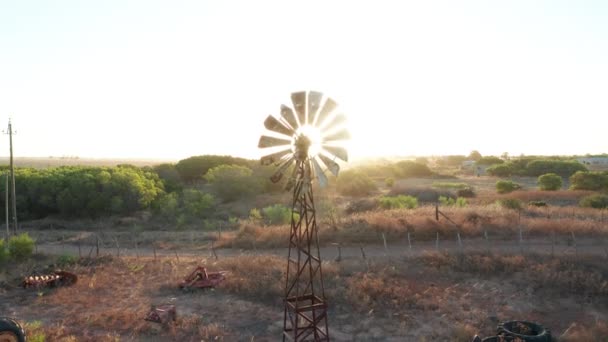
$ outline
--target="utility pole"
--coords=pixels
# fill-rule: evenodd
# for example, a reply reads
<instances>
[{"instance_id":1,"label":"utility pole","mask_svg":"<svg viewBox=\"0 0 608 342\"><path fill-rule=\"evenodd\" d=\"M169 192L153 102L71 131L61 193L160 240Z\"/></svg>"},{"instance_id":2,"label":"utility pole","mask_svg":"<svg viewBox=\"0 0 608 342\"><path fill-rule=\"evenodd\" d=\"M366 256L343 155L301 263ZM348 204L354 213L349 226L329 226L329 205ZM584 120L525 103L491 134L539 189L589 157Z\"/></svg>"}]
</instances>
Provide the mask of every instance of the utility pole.
<instances>
[{"instance_id":1,"label":"utility pole","mask_svg":"<svg viewBox=\"0 0 608 342\"><path fill-rule=\"evenodd\" d=\"M9 215L9 174L5 172L5 211L6 223L6 227L7 233L6 240L7 242L10 236Z\"/></svg>"},{"instance_id":2,"label":"utility pole","mask_svg":"<svg viewBox=\"0 0 608 342\"><path fill-rule=\"evenodd\" d=\"M18 225L16 203L16 196L15 177L14 173L13 152L12 135L13 135L11 119L9 117L8 130L4 133L9 135L10 159L11 188L12 211L13 221L13 234L17 234Z\"/></svg>"}]
</instances>

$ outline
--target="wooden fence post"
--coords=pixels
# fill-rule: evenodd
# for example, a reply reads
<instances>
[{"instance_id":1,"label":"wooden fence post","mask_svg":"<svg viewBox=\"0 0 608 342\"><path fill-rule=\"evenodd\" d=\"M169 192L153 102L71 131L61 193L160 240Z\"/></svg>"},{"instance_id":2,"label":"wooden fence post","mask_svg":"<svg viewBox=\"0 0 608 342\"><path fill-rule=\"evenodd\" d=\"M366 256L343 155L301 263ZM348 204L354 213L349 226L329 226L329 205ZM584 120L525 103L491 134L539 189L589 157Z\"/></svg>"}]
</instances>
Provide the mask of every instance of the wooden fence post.
<instances>
[{"instance_id":1,"label":"wooden fence post","mask_svg":"<svg viewBox=\"0 0 608 342\"><path fill-rule=\"evenodd\" d=\"M386 240L385 233L382 233L383 243L384 245L385 255L388 255L387 241Z\"/></svg>"},{"instance_id":2,"label":"wooden fence post","mask_svg":"<svg viewBox=\"0 0 608 342\"><path fill-rule=\"evenodd\" d=\"M436 237L436 247L435 245L437 252L439 249L439 233L437 230Z\"/></svg>"}]
</instances>

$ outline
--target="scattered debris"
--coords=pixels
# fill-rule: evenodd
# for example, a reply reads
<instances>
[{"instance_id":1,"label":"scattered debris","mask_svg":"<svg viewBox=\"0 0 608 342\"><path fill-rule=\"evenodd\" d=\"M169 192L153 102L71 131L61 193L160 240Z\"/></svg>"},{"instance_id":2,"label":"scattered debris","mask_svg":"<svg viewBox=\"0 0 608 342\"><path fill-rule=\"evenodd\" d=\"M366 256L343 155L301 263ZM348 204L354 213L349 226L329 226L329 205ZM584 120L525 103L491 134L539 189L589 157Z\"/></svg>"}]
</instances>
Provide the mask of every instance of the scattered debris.
<instances>
[{"instance_id":1,"label":"scattered debris","mask_svg":"<svg viewBox=\"0 0 608 342\"><path fill-rule=\"evenodd\" d=\"M11 318L5 317L0 317L0 341L17 342L25 342L25 334L24 330L18 322Z\"/></svg>"},{"instance_id":2,"label":"scattered debris","mask_svg":"<svg viewBox=\"0 0 608 342\"><path fill-rule=\"evenodd\" d=\"M152 305L150 312L145 316L144 320L148 321L163 324L167 324L176 321L177 316L176 312L176 308L174 304L163 304L159 306Z\"/></svg>"},{"instance_id":3,"label":"scattered debris","mask_svg":"<svg viewBox=\"0 0 608 342\"><path fill-rule=\"evenodd\" d=\"M41 275L31 276L25 277L21 285L24 288L29 288L34 287L38 288L43 287L48 287L67 286L72 285L76 283L78 278L75 274L65 271L56 271L47 275Z\"/></svg>"},{"instance_id":4,"label":"scattered debris","mask_svg":"<svg viewBox=\"0 0 608 342\"><path fill-rule=\"evenodd\" d=\"M208 288L215 287L221 283L226 277L227 271L207 272L206 267L198 266L189 276L184 279L184 281L180 282L179 287L183 289L198 288Z\"/></svg>"}]
</instances>

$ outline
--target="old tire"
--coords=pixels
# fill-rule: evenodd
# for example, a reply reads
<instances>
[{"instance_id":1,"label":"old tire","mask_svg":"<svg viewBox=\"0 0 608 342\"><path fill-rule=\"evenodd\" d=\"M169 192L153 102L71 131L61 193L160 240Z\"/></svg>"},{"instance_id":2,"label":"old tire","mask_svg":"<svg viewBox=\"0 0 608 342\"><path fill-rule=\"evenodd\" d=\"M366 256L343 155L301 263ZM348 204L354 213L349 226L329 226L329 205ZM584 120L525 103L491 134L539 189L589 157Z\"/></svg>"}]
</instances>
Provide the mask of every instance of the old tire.
<instances>
[{"instance_id":1,"label":"old tire","mask_svg":"<svg viewBox=\"0 0 608 342\"><path fill-rule=\"evenodd\" d=\"M498 324L497 334L504 334L505 336L516 337L527 342L551 342L551 336L549 330L537 323L525 321L509 321Z\"/></svg>"},{"instance_id":2,"label":"old tire","mask_svg":"<svg viewBox=\"0 0 608 342\"><path fill-rule=\"evenodd\" d=\"M510 337L493 336L491 337L487 337L482 340L482 342L509 342L513 341L514 338Z\"/></svg>"},{"instance_id":3,"label":"old tire","mask_svg":"<svg viewBox=\"0 0 608 342\"><path fill-rule=\"evenodd\" d=\"M24 329L14 320L10 318L6 317L0 317L0 342L24 342L26 341Z\"/></svg>"}]
</instances>

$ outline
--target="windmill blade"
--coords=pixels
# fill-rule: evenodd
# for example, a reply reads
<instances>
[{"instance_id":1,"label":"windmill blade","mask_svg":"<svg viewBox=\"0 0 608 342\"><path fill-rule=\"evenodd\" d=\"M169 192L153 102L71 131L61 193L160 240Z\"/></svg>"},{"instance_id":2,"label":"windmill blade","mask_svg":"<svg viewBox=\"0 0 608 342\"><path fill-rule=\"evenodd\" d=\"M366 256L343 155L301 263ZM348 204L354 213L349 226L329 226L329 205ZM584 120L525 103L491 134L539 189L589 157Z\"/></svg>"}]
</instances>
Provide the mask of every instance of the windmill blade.
<instances>
[{"instance_id":1,"label":"windmill blade","mask_svg":"<svg viewBox=\"0 0 608 342\"><path fill-rule=\"evenodd\" d=\"M259 141L258 147L261 148L265 148L278 146L287 145L291 145L291 141L279 138L262 135Z\"/></svg>"},{"instance_id":2,"label":"windmill blade","mask_svg":"<svg viewBox=\"0 0 608 342\"><path fill-rule=\"evenodd\" d=\"M336 146L331 146L323 145L322 148L329 153L335 156L344 161L348 161L348 155L346 149L342 147Z\"/></svg>"},{"instance_id":3,"label":"windmill blade","mask_svg":"<svg viewBox=\"0 0 608 342\"><path fill-rule=\"evenodd\" d=\"M350 134L346 128L344 128L334 133L332 133L323 138L323 142L329 142L333 141L346 140L350 139Z\"/></svg>"},{"instance_id":4,"label":"windmill blade","mask_svg":"<svg viewBox=\"0 0 608 342\"><path fill-rule=\"evenodd\" d=\"M317 116L315 121L313 123L316 127L320 127L330 114L334 111L337 106L337 104L333 99L329 98L327 98L323 106L319 112Z\"/></svg>"},{"instance_id":5,"label":"windmill blade","mask_svg":"<svg viewBox=\"0 0 608 342\"><path fill-rule=\"evenodd\" d=\"M279 182L283 176L284 173L288 168L294 161L295 160L293 156L290 158L281 165L278 169L271 177L271 182L275 183Z\"/></svg>"},{"instance_id":6,"label":"windmill blade","mask_svg":"<svg viewBox=\"0 0 608 342\"><path fill-rule=\"evenodd\" d=\"M331 119L320 131L325 132L339 126L347 122L346 116L341 113L334 116Z\"/></svg>"},{"instance_id":7,"label":"windmill blade","mask_svg":"<svg viewBox=\"0 0 608 342\"><path fill-rule=\"evenodd\" d=\"M290 107L283 105L281 105L281 117L290 125L292 129L296 130L298 127L298 125L296 117L293 111Z\"/></svg>"},{"instance_id":8,"label":"windmill blade","mask_svg":"<svg viewBox=\"0 0 608 342\"><path fill-rule=\"evenodd\" d=\"M261 164L264 165L270 165L277 162L281 159L286 155L291 152L291 148L289 148L284 150L264 156L261 159Z\"/></svg>"},{"instance_id":9,"label":"windmill blade","mask_svg":"<svg viewBox=\"0 0 608 342\"><path fill-rule=\"evenodd\" d=\"M308 126L313 124L322 99L323 94L321 92L311 91L308 94L308 113L307 122Z\"/></svg>"},{"instance_id":10,"label":"windmill blade","mask_svg":"<svg viewBox=\"0 0 608 342\"><path fill-rule=\"evenodd\" d=\"M271 115L269 115L264 122L264 125L268 130L283 134L289 136L293 136L294 132L295 133L293 129L287 127L277 119Z\"/></svg>"},{"instance_id":11,"label":"windmill blade","mask_svg":"<svg viewBox=\"0 0 608 342\"><path fill-rule=\"evenodd\" d=\"M298 116L300 126L302 126L306 124L306 115L305 111L306 97L306 93L307 92L304 91L300 92L296 92L291 94L291 98L294 106L294 108Z\"/></svg>"},{"instance_id":12,"label":"windmill blade","mask_svg":"<svg viewBox=\"0 0 608 342\"><path fill-rule=\"evenodd\" d=\"M337 178L340 168L339 164L334 161L328 157L322 154L318 154L318 156L325 165L330 172Z\"/></svg>"},{"instance_id":13,"label":"windmill blade","mask_svg":"<svg viewBox=\"0 0 608 342\"><path fill-rule=\"evenodd\" d=\"M328 180L316 158L315 157L312 161L314 168L317 179L318 177L319 184L322 188L326 187L328 183Z\"/></svg>"}]
</instances>

